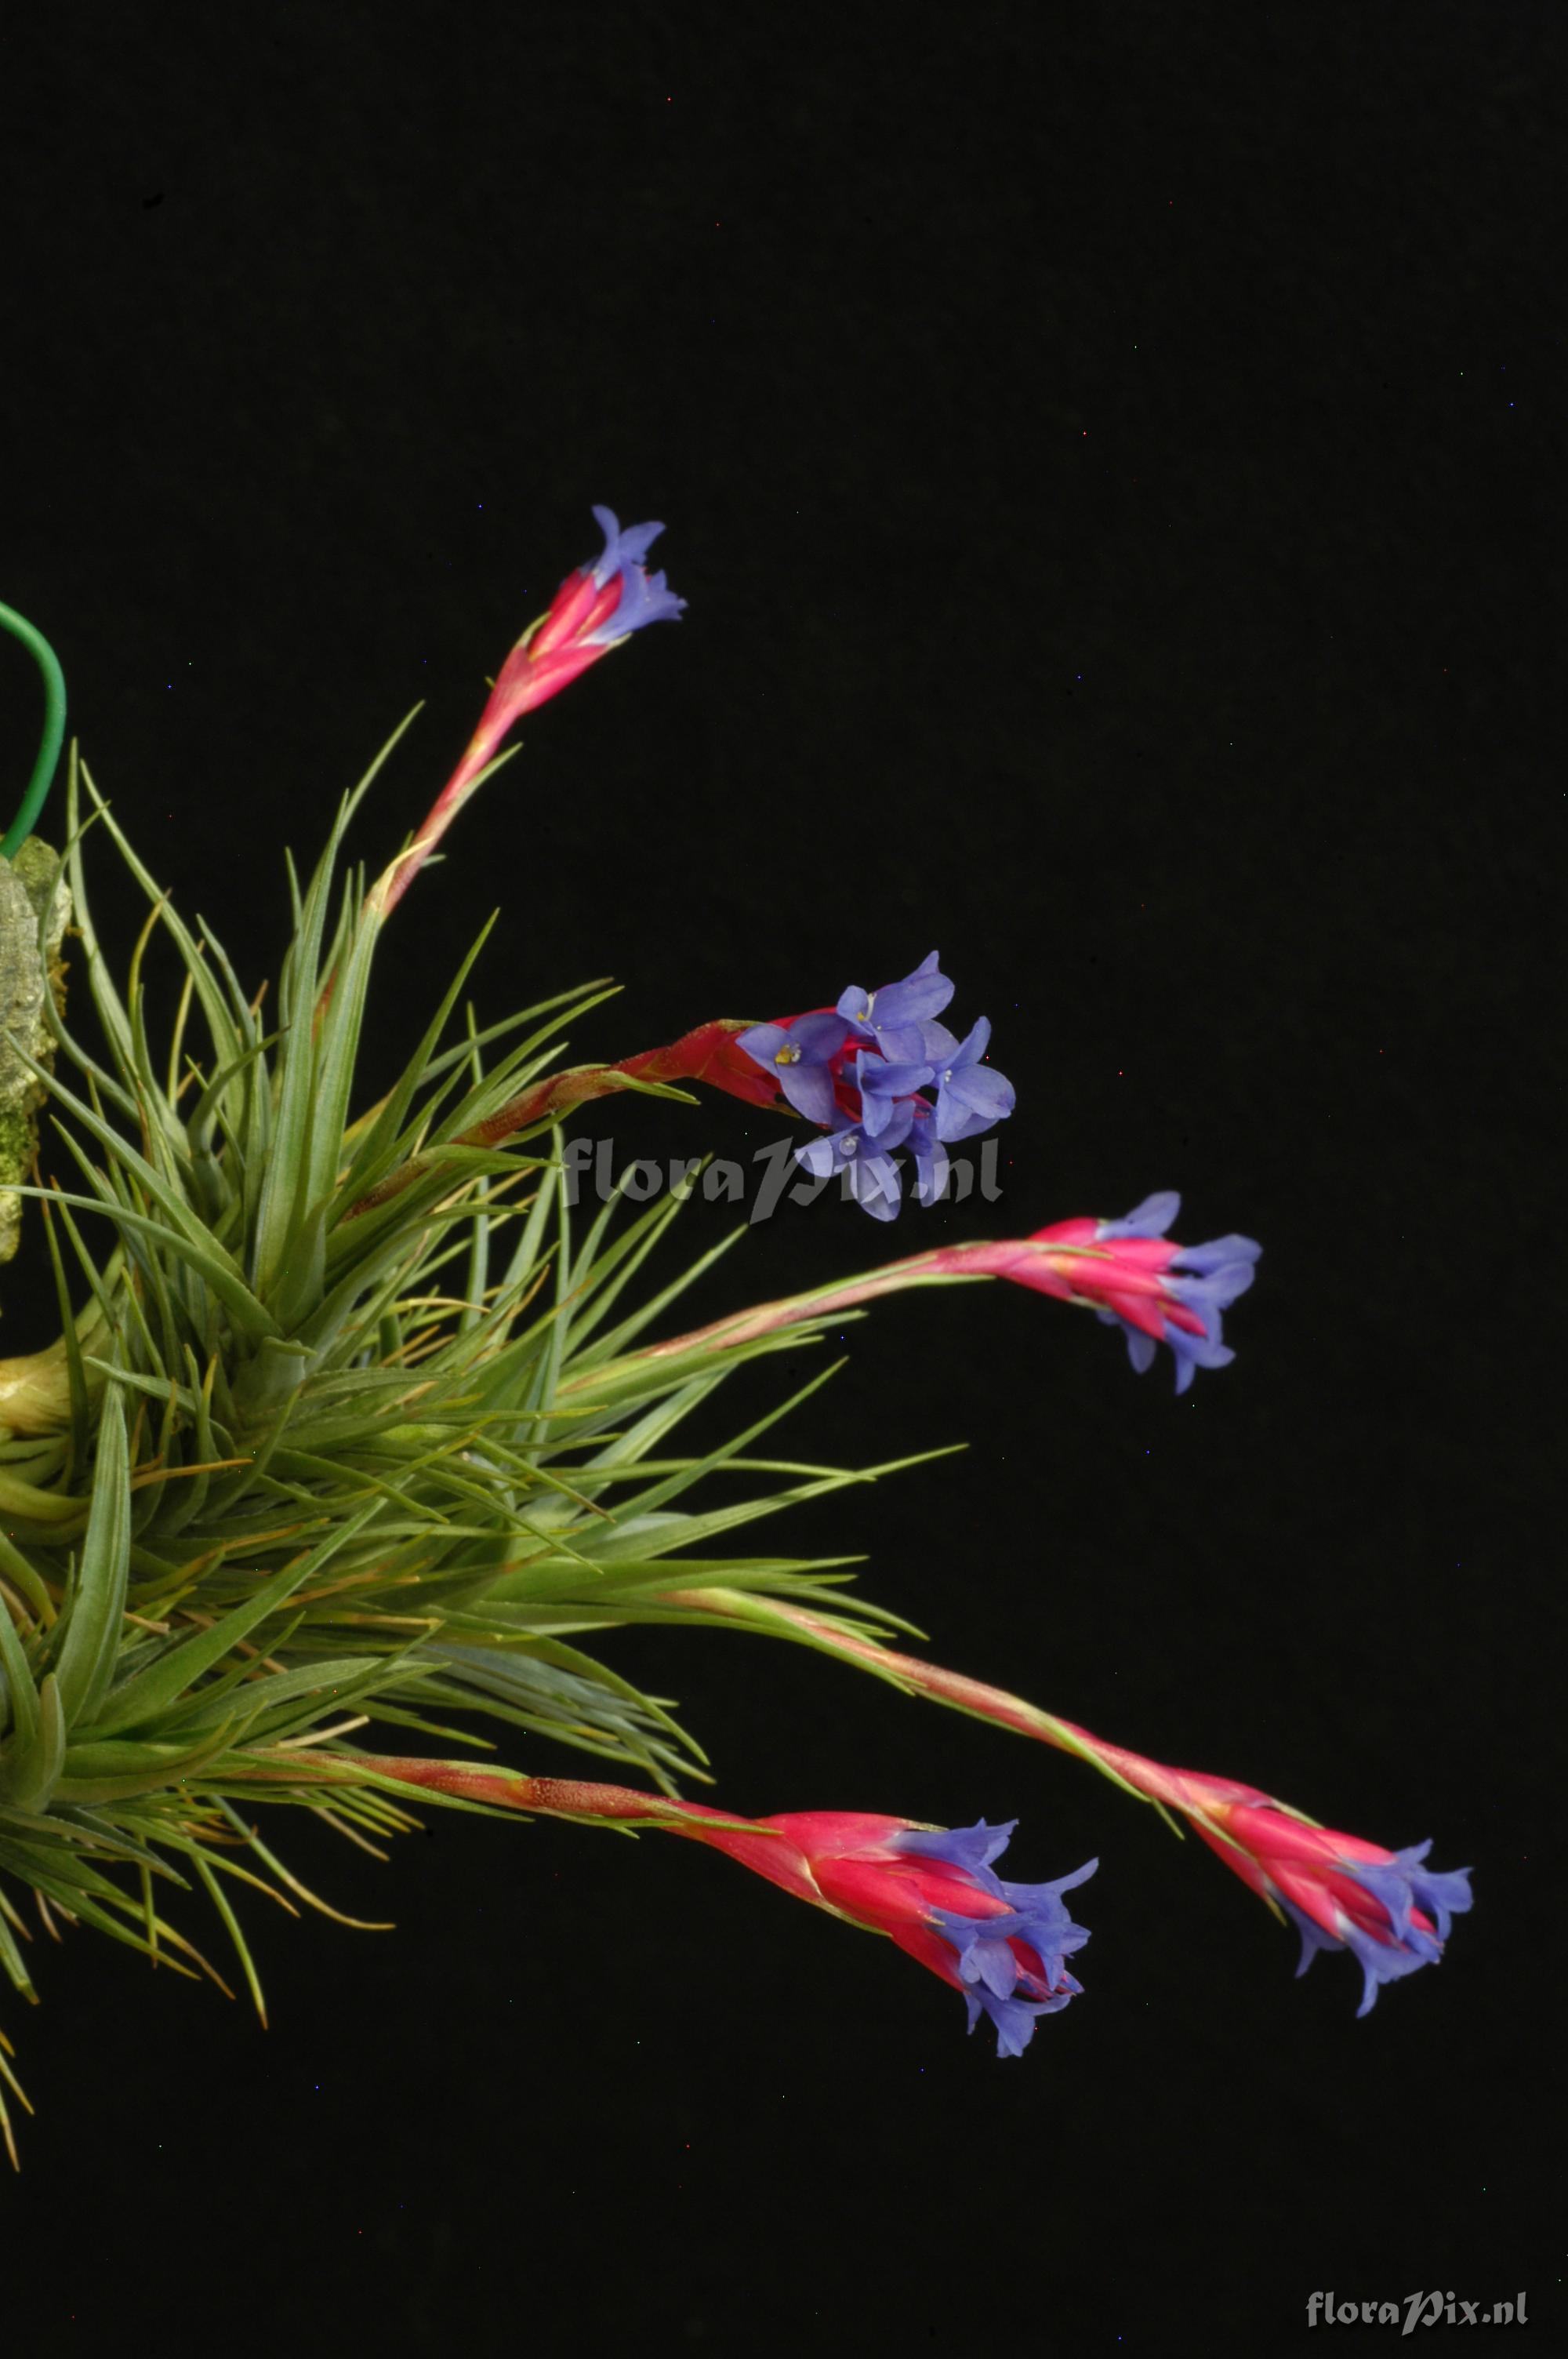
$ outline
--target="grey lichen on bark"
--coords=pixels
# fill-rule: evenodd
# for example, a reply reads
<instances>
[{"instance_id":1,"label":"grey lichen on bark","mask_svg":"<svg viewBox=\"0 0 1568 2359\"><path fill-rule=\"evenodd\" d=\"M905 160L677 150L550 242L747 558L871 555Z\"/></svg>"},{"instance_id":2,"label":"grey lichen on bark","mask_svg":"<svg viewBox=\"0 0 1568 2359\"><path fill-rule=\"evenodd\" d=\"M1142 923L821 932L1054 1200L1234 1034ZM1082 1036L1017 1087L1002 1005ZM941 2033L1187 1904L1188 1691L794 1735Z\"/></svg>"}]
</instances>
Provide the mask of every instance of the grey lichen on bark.
<instances>
[{"instance_id":1,"label":"grey lichen on bark","mask_svg":"<svg viewBox=\"0 0 1568 2359\"><path fill-rule=\"evenodd\" d=\"M48 1092L16 1051L16 1043L31 1057L52 1071L54 1045L46 1013L46 995L52 993L57 1007L62 1004L63 976L60 951L70 905L59 854L35 836L21 845L13 862L0 857L0 1264L11 1261L17 1251L23 1202L17 1186L27 1181L38 1146L38 1111Z\"/></svg>"}]
</instances>

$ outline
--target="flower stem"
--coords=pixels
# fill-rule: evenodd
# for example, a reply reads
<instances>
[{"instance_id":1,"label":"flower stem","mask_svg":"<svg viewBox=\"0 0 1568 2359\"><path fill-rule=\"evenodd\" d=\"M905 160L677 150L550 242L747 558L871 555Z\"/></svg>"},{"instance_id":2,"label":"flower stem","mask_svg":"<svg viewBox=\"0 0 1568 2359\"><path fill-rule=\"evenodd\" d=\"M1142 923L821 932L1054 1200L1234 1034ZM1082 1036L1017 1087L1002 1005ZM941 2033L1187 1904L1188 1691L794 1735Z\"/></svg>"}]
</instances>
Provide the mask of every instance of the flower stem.
<instances>
[{"instance_id":1,"label":"flower stem","mask_svg":"<svg viewBox=\"0 0 1568 2359\"><path fill-rule=\"evenodd\" d=\"M1183 1774L1114 1745L1005 1690L853 1634L834 1621L773 1596L762 1602L718 1586L693 1593L664 1592L663 1603L700 1607L705 1614L727 1614L757 1627L762 1617L786 1625L806 1641L863 1665L911 1690L1084 1759L1124 1791L1154 1804L1168 1820L1171 1809L1195 1819L1202 1812ZM1255 1789L1236 1788L1236 1792L1251 1794Z\"/></svg>"}]
</instances>

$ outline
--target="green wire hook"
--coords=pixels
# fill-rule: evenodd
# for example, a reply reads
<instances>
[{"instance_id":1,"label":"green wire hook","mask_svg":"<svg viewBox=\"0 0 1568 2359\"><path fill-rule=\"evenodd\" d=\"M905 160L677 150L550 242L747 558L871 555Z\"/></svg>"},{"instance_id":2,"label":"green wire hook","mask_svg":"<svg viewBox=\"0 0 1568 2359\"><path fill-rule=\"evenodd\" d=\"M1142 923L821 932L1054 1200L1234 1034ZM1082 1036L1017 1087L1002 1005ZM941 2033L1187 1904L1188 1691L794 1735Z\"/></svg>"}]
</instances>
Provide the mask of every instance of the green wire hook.
<instances>
[{"instance_id":1,"label":"green wire hook","mask_svg":"<svg viewBox=\"0 0 1568 2359\"><path fill-rule=\"evenodd\" d=\"M44 682L46 704L43 734L32 776L16 817L0 842L0 856L11 860L32 832L53 779L63 738L66 712L66 689L62 670L55 653L41 633L20 614L0 602L0 624L26 646L38 665Z\"/></svg>"}]
</instances>

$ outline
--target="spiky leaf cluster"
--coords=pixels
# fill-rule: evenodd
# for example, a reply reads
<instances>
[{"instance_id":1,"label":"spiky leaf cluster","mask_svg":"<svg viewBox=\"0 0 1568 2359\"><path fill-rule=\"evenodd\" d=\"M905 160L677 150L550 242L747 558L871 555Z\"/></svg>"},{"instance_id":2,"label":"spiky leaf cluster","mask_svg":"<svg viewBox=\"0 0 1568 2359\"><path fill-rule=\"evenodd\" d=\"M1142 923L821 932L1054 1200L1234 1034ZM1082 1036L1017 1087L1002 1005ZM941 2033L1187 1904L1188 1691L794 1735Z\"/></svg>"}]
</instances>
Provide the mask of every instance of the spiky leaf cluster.
<instances>
[{"instance_id":1,"label":"spiky leaf cluster","mask_svg":"<svg viewBox=\"0 0 1568 2359\"><path fill-rule=\"evenodd\" d=\"M848 1560L735 1554L742 1526L868 1474L755 1454L788 1400L717 1448L682 1454L680 1430L741 1362L808 1340L814 1331L648 1356L638 1342L723 1246L663 1286L640 1291L644 1266L679 1211L680 1192L629 1220L611 1203L579 1230L567 1210L557 1130L524 1131L493 1152L458 1142L560 1057L562 1028L605 995L589 985L481 1029L460 1004L482 934L386 1094L361 1108L355 1088L380 914L341 856L343 832L392 745L344 805L309 882L290 878L294 930L274 995L246 995L212 929L191 931L140 862L85 771L71 767L68 869L102 1053L59 1017L50 1113L67 1159L40 1198L63 1318L61 1340L0 1384L0 1963L27 1997L28 1916L59 1912L179 1966L213 1971L165 1911L170 1890L200 1886L218 1910L261 2004L232 1896L244 1883L311 1900L259 1835L260 1805L306 1807L363 1841L413 1823L373 1775L356 1776L355 1732L379 1723L384 1753L415 1731L457 1744L564 1744L673 1789L705 1757L661 1699L642 1693L580 1643L618 1623L706 1620L705 1594L767 1631L769 1598L814 1602L820 1631L867 1634L891 1615L822 1616ZM92 926L82 836L111 838L151 906L121 990ZM144 972L157 942L178 959L178 1003L169 1038L154 1048ZM335 1763L330 1802L312 1767Z\"/></svg>"}]
</instances>

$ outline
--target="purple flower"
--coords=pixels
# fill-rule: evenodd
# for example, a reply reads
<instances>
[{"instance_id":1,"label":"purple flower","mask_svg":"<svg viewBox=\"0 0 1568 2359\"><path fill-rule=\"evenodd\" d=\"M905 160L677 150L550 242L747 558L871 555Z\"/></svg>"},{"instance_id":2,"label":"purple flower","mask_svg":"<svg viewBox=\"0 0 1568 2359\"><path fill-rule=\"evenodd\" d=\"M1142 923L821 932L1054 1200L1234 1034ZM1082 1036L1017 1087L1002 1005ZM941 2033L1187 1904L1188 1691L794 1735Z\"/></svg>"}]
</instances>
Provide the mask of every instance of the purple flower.
<instances>
[{"instance_id":1,"label":"purple flower","mask_svg":"<svg viewBox=\"0 0 1568 2359\"><path fill-rule=\"evenodd\" d=\"M602 591L615 575L621 576L621 596L615 608L580 639L581 646L608 646L651 622L676 618L687 603L668 590L665 573L647 574L642 562L650 545L665 529L662 523L648 523L622 530L613 511L596 506L591 512L605 536L606 548L591 568L590 577L596 591Z\"/></svg>"},{"instance_id":2,"label":"purple flower","mask_svg":"<svg viewBox=\"0 0 1568 2359\"><path fill-rule=\"evenodd\" d=\"M836 1111L831 1060L847 1038L849 1027L839 1016L824 1011L798 1016L787 1025L763 1024L737 1035L738 1044L747 1055L774 1076L790 1103L808 1119L826 1126Z\"/></svg>"},{"instance_id":3,"label":"purple flower","mask_svg":"<svg viewBox=\"0 0 1568 2359\"><path fill-rule=\"evenodd\" d=\"M1348 1872L1383 1905L1395 1940L1420 1939L1419 1930L1411 1926L1411 1908L1420 1908L1434 1919L1438 1940L1446 1942L1451 1931L1453 1915L1467 1913L1474 1905L1468 1879L1473 1870L1428 1871L1423 1864L1432 1847L1431 1840L1395 1854L1389 1863L1346 1862Z\"/></svg>"},{"instance_id":4,"label":"purple flower","mask_svg":"<svg viewBox=\"0 0 1568 2359\"><path fill-rule=\"evenodd\" d=\"M982 1063L990 1036L989 1021L982 1016L961 1043L940 1024L925 1026L926 1048L938 1085L936 1125L938 1137L949 1144L978 1136L1011 1113L1017 1094L1003 1076Z\"/></svg>"},{"instance_id":5,"label":"purple flower","mask_svg":"<svg viewBox=\"0 0 1568 2359\"><path fill-rule=\"evenodd\" d=\"M1185 1391L1195 1367L1217 1368L1230 1364L1235 1354L1222 1341L1222 1311L1252 1285L1261 1247L1258 1242L1235 1234L1197 1245L1178 1247L1158 1262L1163 1293L1178 1301L1194 1323L1189 1325L1162 1314L1162 1339L1171 1347L1175 1364L1175 1390ZM1095 1243L1161 1239L1179 1212L1182 1198L1173 1190L1152 1194L1126 1217L1096 1224ZM1146 1372L1156 1355L1156 1337L1113 1309L1096 1312L1102 1324L1119 1324L1127 1335L1130 1363L1139 1373Z\"/></svg>"},{"instance_id":6,"label":"purple flower","mask_svg":"<svg viewBox=\"0 0 1568 2359\"><path fill-rule=\"evenodd\" d=\"M905 1138L913 1117L908 1102L892 1104L884 1130L872 1141L863 1127L836 1107L830 1132L795 1149L795 1159L816 1177L826 1180L839 1172L846 1176L849 1194L872 1216L884 1221L896 1218L901 1198L900 1172L891 1152Z\"/></svg>"},{"instance_id":7,"label":"purple flower","mask_svg":"<svg viewBox=\"0 0 1568 2359\"><path fill-rule=\"evenodd\" d=\"M837 1002L837 1011L858 1038L875 1045L892 1063L913 1063L925 1059L925 1021L938 1015L953 997L954 984L938 972L938 953L935 951L903 981L870 992L852 984Z\"/></svg>"},{"instance_id":8,"label":"purple flower","mask_svg":"<svg viewBox=\"0 0 1568 2359\"><path fill-rule=\"evenodd\" d=\"M743 1053L770 1075L794 1107L829 1135L795 1153L797 1161L819 1178L852 1168L849 1192L879 1219L892 1219L900 1206L901 1182L891 1152L907 1140L914 1151L919 1201L930 1205L943 1194L948 1173L947 1143L978 1136L1013 1110L1015 1093L1004 1077L982 1064L991 1030L984 1017L961 1043L937 1018L954 989L933 951L910 975L871 993L850 985L834 1009L751 1027L735 1037ZM935 1078L940 1085L935 1103L917 1093Z\"/></svg>"},{"instance_id":9,"label":"purple flower","mask_svg":"<svg viewBox=\"0 0 1568 2359\"><path fill-rule=\"evenodd\" d=\"M796 1111L812 1123L830 1123L835 1110L830 1066L849 1033L842 1016L816 1011L808 1016L796 1016L788 1024L752 1024L752 1029L736 1034L736 1042L753 1061L767 1070Z\"/></svg>"},{"instance_id":10,"label":"purple flower","mask_svg":"<svg viewBox=\"0 0 1568 2359\"><path fill-rule=\"evenodd\" d=\"M906 1140L914 1159L916 1193L921 1203L926 1207L940 1200L948 1178L949 1158L938 1132L934 1110L925 1097L918 1097L912 1110L914 1116Z\"/></svg>"},{"instance_id":11,"label":"purple flower","mask_svg":"<svg viewBox=\"0 0 1568 2359\"><path fill-rule=\"evenodd\" d=\"M1466 1913L1474 1904L1468 1883L1471 1869L1430 1873L1422 1865L1432 1847L1430 1841L1394 1854L1387 1864L1340 1857L1337 1869L1371 1895L1387 1919L1387 1928L1370 1931L1344 1908L1336 1911L1337 1939L1281 1894L1282 1904L1302 1937L1302 1953L1296 1974L1303 1974L1318 1952L1348 1948L1364 1970L1364 1991L1357 2017L1365 2017L1374 2006L1379 1987L1439 1960L1455 1913ZM1416 1908L1430 1912L1437 1930L1411 1921Z\"/></svg>"},{"instance_id":12,"label":"purple flower","mask_svg":"<svg viewBox=\"0 0 1568 2359\"><path fill-rule=\"evenodd\" d=\"M863 1049L857 1053L855 1082L861 1097L861 1124L869 1137L880 1138L887 1132L899 1100L910 1098L933 1077L930 1065L915 1063L895 1064Z\"/></svg>"},{"instance_id":13,"label":"purple flower","mask_svg":"<svg viewBox=\"0 0 1568 2359\"><path fill-rule=\"evenodd\" d=\"M890 1849L953 1864L973 1888L1005 1904L1005 1910L981 1914L932 1906L926 1918L956 1952L956 1973L967 2001L971 2033L984 2011L997 2029L999 2055L1022 2055L1039 2016L1061 2010L1082 1987L1064 1964L1090 1937L1070 1919L1061 1894L1086 1882L1098 1869L1097 1860L1052 1883L1027 1886L1005 1882L991 1872L990 1864L1006 1847L1017 1821L989 1829L983 1821L971 1830L902 1831L887 1838Z\"/></svg>"}]
</instances>

